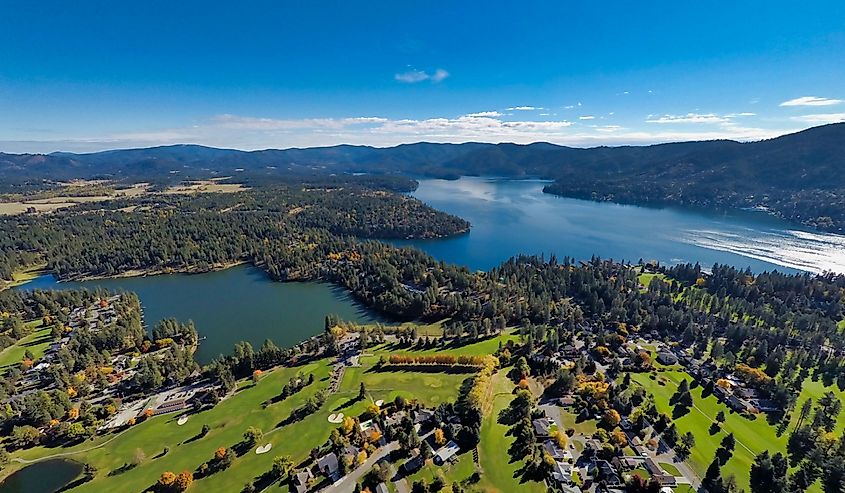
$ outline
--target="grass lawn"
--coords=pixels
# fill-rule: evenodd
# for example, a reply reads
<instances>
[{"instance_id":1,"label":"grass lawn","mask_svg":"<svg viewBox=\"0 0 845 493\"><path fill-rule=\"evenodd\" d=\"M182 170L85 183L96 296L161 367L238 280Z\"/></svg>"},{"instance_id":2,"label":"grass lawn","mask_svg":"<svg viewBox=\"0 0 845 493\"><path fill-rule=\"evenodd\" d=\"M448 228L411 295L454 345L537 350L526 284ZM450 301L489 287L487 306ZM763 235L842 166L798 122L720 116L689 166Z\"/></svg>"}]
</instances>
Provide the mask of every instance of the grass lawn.
<instances>
[{"instance_id":1,"label":"grass lawn","mask_svg":"<svg viewBox=\"0 0 845 493\"><path fill-rule=\"evenodd\" d=\"M164 471L194 470L210 458L217 447L232 447L240 441L245 430L251 425L262 429L265 436L261 443L273 443L271 453L256 455L253 449L237 459L228 470L197 481L193 489L221 491L240 491L244 485L270 469L274 455L291 455L297 463L307 458L311 449L325 442L334 426L327 422L328 415L339 411L351 416L363 413L370 400L357 401L360 382L364 382L371 400L392 400L398 395L419 400L430 406L456 400L461 383L472 375L402 371L378 372L367 366L348 368L338 393L330 396L321 410L299 422L279 427L279 423L285 419L308 398L327 386L332 361L320 360L299 368L279 368L266 373L257 385L242 381L237 392L214 408L192 416L184 426L176 425L177 414L155 417L118 435L106 435L73 447L49 449L42 446L18 452L13 455L28 460L45 458L57 453L70 454L69 458L96 466L99 472L94 480L79 487L73 491L146 491ZM315 383L284 401L262 409L262 403L277 395L285 383L298 372L315 374ZM467 479L473 472L471 453L446 472L449 481ZM121 467L132 462L138 450L147 458L136 467L120 472ZM24 352L21 348L20 355L4 352L2 356L16 363ZM205 437L194 439L205 423L212 429ZM22 466L13 462L3 474L9 474ZM107 443L103 448L89 449ZM162 456L165 447L170 451Z\"/></svg>"},{"instance_id":2,"label":"grass lawn","mask_svg":"<svg viewBox=\"0 0 845 493\"><path fill-rule=\"evenodd\" d=\"M576 422L577 416L565 409L562 409L560 413L562 422L565 430L571 428L575 430L577 435L579 433L587 437L591 437L597 430L597 421L592 419L585 420L580 422Z\"/></svg>"},{"instance_id":3,"label":"grass lawn","mask_svg":"<svg viewBox=\"0 0 845 493\"><path fill-rule=\"evenodd\" d=\"M345 401L358 395L360 383L364 382L368 395L374 400L382 399L389 402L399 395L409 399L417 399L427 405L434 407L444 402L453 401L457 398L460 387L463 381L471 376L471 374L453 374L407 371L376 371L363 365L362 367L347 368L338 395L345 396Z\"/></svg>"},{"instance_id":4,"label":"grass lawn","mask_svg":"<svg viewBox=\"0 0 845 493\"><path fill-rule=\"evenodd\" d=\"M444 493L451 493L451 484L456 482L459 483L469 478L474 473L475 469L472 457L472 452L466 452L458 456L458 461L453 464L450 463L443 466L437 466L430 461L422 468L406 478L409 486L414 482L423 479L429 484L435 479L440 472L445 479L446 487L441 491Z\"/></svg>"},{"instance_id":5,"label":"grass lawn","mask_svg":"<svg viewBox=\"0 0 845 493\"><path fill-rule=\"evenodd\" d=\"M504 345L509 341L519 342L520 336L511 331L505 331L500 335L476 342L459 346L454 346L448 345L444 347L439 347L424 349L419 349L400 347L396 347L390 344L383 344L368 348L366 352L374 355L373 359L365 358L363 362L370 362L374 363L380 355L399 354L426 354L469 355L471 356L492 354L498 350L500 344Z\"/></svg>"},{"instance_id":6,"label":"grass lawn","mask_svg":"<svg viewBox=\"0 0 845 493\"><path fill-rule=\"evenodd\" d=\"M814 405L825 393L830 391L834 393L839 400L845 403L845 392L841 391L836 384L826 387L821 380L814 381L809 377L803 382L801 392L798 396L789 429L791 431L794 427L800 414L800 410L806 400L812 398ZM845 421L842 410L840 412L834 432L840 435L845 429Z\"/></svg>"},{"instance_id":7,"label":"grass lawn","mask_svg":"<svg viewBox=\"0 0 845 493\"><path fill-rule=\"evenodd\" d=\"M722 439L727 432L734 433L737 443L733 456L722 469L723 476L735 475L740 487L748 490L749 470L754 457L764 450L779 451L785 450L787 435L777 436L774 427L770 426L762 415L755 420L751 420L732 412L712 395L702 399L702 388L698 386L691 390L694 400L694 407L686 414L674 420L680 433L691 432L695 438L695 445L688 460L692 468L702 477L713 458ZM693 380L683 371L666 371L657 374L657 380L651 380L649 374L632 374L633 380L644 386L647 391L654 394L658 408L662 412L672 415L672 408L669 404L669 400L682 379ZM725 411L726 419L721 431L711 435L709 429L719 410Z\"/></svg>"},{"instance_id":8,"label":"grass lawn","mask_svg":"<svg viewBox=\"0 0 845 493\"><path fill-rule=\"evenodd\" d=\"M266 436L260 443L273 443L273 449L269 454L257 455L251 450L237 459L229 470L195 481L195 490L240 491L244 484L270 469L273 457L277 455L291 455L297 463L306 458L311 448L325 442L333 427L326 421L333 408L348 400L343 396L332 395L321 410L299 422L278 428L278 423L288 417L293 409L303 404L306 399L325 386L330 366L326 359L297 368L281 368L267 373L256 386L249 385L214 408L192 416L183 427L176 424L177 414L171 414L153 418L130 429L113 440L105 447L74 455L73 459L94 464L99 472L94 480L73 491L145 491L165 471L195 470L199 465L209 459L217 447L230 447L241 441L243 432L250 426L261 428ZM282 386L299 371L315 374L315 383L284 401L263 409L260 403L278 394ZM39 447L16 453L15 456L30 459L48 456L52 454L83 450L111 439L111 435L67 449L49 449ZM112 476L108 476L125 464L131 462L138 449L147 457L140 465ZM363 412L366 402L358 402L344 411L351 415ZM212 427L207 436L191 441L197 435L204 423ZM160 456L165 446L170 449L168 454ZM12 467L21 467L13 463Z\"/></svg>"},{"instance_id":9,"label":"grass lawn","mask_svg":"<svg viewBox=\"0 0 845 493\"><path fill-rule=\"evenodd\" d=\"M23 270L12 274L12 280L8 282L0 280L0 289L4 289L21 285L26 283L44 273L45 265L40 265Z\"/></svg>"},{"instance_id":10,"label":"grass lawn","mask_svg":"<svg viewBox=\"0 0 845 493\"><path fill-rule=\"evenodd\" d=\"M501 370L493 376L494 394L494 400L492 412L484 418L481 430L481 440L479 446L480 463L484 471L479 486L482 492L534 492L541 493L546 491L545 486L541 483L531 481L523 482L516 472L524 466L522 461L512 462L508 453L508 449L513 441L513 437L507 436L508 427L497 422L498 415L501 410L508 406L512 398L511 390L515 387L506 376L506 370Z\"/></svg>"},{"instance_id":11,"label":"grass lawn","mask_svg":"<svg viewBox=\"0 0 845 493\"><path fill-rule=\"evenodd\" d=\"M659 466L666 472L674 476L680 476L681 474L677 467L675 465L668 463L659 463Z\"/></svg>"},{"instance_id":12,"label":"grass lawn","mask_svg":"<svg viewBox=\"0 0 845 493\"><path fill-rule=\"evenodd\" d=\"M646 289L641 289L642 292L646 292L650 284L654 278L665 279L665 275L658 273L643 273L638 275L639 283L643 285Z\"/></svg>"},{"instance_id":13,"label":"grass lawn","mask_svg":"<svg viewBox=\"0 0 845 493\"><path fill-rule=\"evenodd\" d=\"M42 357L52 341L50 328L41 328L44 323L40 320L25 323L34 330L31 334L21 339L15 344L0 352L0 372L4 372L14 366L18 366L24 358L27 349L32 353L36 360Z\"/></svg>"},{"instance_id":14,"label":"grass lawn","mask_svg":"<svg viewBox=\"0 0 845 493\"><path fill-rule=\"evenodd\" d=\"M417 329L417 335L420 337L430 336L428 337L440 337L443 333L442 324L448 321L449 318L428 324L413 322L405 322L398 325L398 327L406 328L410 328L412 327ZM375 328L376 324L365 324L365 326L371 329ZM397 326L394 324L386 324L391 327Z\"/></svg>"}]
</instances>

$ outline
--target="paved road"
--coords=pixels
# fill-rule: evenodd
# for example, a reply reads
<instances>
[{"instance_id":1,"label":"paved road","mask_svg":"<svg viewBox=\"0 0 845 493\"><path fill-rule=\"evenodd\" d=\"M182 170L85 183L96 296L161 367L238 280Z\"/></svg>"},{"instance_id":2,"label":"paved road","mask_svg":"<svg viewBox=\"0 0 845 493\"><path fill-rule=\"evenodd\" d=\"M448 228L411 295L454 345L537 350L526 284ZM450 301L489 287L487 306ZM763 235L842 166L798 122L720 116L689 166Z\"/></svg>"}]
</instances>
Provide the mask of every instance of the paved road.
<instances>
[{"instance_id":1,"label":"paved road","mask_svg":"<svg viewBox=\"0 0 845 493\"><path fill-rule=\"evenodd\" d=\"M674 465L678 470L688 481L691 486L698 492L701 488L701 481L698 476L685 461L680 461L674 450L668 447L665 443L661 441L661 445L668 448L668 452L654 456L655 461L659 463L666 463ZM680 480L678 484L682 484Z\"/></svg>"},{"instance_id":2,"label":"paved road","mask_svg":"<svg viewBox=\"0 0 845 493\"><path fill-rule=\"evenodd\" d=\"M375 463L386 457L392 452L399 448L399 443L394 441L379 449L361 465L332 485L322 490L323 493L348 493L354 491L355 485L366 473L370 471Z\"/></svg>"}]
</instances>

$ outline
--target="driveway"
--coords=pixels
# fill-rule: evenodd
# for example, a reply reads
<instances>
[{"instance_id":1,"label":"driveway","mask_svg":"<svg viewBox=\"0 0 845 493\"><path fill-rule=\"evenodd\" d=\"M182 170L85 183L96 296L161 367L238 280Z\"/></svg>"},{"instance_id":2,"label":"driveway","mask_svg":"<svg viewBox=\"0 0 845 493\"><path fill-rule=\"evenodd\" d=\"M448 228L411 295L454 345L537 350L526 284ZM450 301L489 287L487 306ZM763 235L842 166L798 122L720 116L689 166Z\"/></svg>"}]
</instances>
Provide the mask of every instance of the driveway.
<instances>
[{"instance_id":1,"label":"driveway","mask_svg":"<svg viewBox=\"0 0 845 493\"><path fill-rule=\"evenodd\" d=\"M399 448L399 443L394 441L379 449L362 464L351 472L332 485L320 491L327 493L348 493L354 491L355 485L364 475L370 471L375 463L386 457Z\"/></svg>"}]
</instances>

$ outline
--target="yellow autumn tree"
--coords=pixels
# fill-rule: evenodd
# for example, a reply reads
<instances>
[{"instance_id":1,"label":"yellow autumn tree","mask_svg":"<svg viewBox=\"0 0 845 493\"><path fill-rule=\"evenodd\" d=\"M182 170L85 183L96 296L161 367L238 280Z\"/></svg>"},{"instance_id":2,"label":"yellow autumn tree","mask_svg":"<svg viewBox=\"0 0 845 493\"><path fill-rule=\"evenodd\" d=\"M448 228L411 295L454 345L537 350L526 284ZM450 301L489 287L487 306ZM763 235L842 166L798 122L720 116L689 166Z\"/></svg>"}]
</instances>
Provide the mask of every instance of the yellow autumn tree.
<instances>
[{"instance_id":1,"label":"yellow autumn tree","mask_svg":"<svg viewBox=\"0 0 845 493\"><path fill-rule=\"evenodd\" d=\"M193 474L189 471L185 470L180 473L175 479L174 485L178 491L186 491L193 481Z\"/></svg>"},{"instance_id":2,"label":"yellow autumn tree","mask_svg":"<svg viewBox=\"0 0 845 493\"><path fill-rule=\"evenodd\" d=\"M446 438L444 433L442 429L438 428L434 430L434 438L435 444L439 445L440 446L444 445L446 442Z\"/></svg>"},{"instance_id":3,"label":"yellow autumn tree","mask_svg":"<svg viewBox=\"0 0 845 493\"><path fill-rule=\"evenodd\" d=\"M173 472L169 471L164 471L166 472L162 473L158 481L158 484L163 487L168 488L173 485L176 480L176 476Z\"/></svg>"}]
</instances>

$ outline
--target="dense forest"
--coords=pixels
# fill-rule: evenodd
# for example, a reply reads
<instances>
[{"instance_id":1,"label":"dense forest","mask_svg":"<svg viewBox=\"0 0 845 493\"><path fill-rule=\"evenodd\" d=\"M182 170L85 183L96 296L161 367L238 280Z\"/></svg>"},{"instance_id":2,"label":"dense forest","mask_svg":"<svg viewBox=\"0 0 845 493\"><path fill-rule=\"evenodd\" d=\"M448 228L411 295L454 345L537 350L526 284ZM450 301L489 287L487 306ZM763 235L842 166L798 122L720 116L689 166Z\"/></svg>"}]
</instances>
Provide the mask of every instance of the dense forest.
<instances>
[{"instance_id":1,"label":"dense forest","mask_svg":"<svg viewBox=\"0 0 845 493\"><path fill-rule=\"evenodd\" d=\"M444 326L447 337L471 339L488 335L514 324L522 327L532 349L553 351L586 329L612 349L622 335L638 330L664 340L679 340L702 355L715 350L721 358L770 372L766 393L788 407L802 380L799 373L780 369L812 371L845 387L845 337L837 325L845 316L845 276L767 273L756 275L719 264L706 273L696 264L657 269L658 276L644 289L637 276L645 266L632 266L596 259L580 263L568 258L516 257L484 274L440 262L421 251L360 238L427 237L462 233L468 226L463 220L436 211L415 200L388 190L334 182L258 189L234 194L203 194L192 196L147 196L86 205L52 215L8 217L0 221L0 248L4 277L29 263L43 262L60 278L111 275L129 270L204 271L239 261L252 262L277 280L326 280L344 287L366 305L401 320L450 320Z\"/></svg>"}]
</instances>

